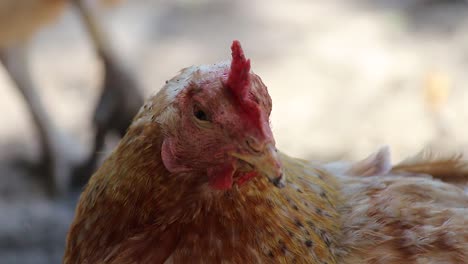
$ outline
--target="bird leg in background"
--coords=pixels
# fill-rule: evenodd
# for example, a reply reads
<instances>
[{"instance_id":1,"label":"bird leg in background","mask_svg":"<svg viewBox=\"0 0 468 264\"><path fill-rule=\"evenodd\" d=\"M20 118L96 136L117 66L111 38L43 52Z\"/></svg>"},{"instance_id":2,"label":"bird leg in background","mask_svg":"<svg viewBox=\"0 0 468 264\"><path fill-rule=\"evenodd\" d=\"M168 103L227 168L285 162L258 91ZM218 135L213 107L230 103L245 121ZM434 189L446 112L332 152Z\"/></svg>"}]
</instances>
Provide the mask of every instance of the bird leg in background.
<instances>
[{"instance_id":1,"label":"bird leg in background","mask_svg":"<svg viewBox=\"0 0 468 264\"><path fill-rule=\"evenodd\" d=\"M38 93L30 74L28 60L27 48L24 43L15 45L14 47L6 48L0 50L0 60L4 65L12 80L19 90L25 100L33 119L34 124L38 131L41 154L41 168L39 172L43 177L43 181L48 192L51 196L64 192L67 188L68 172L68 165L61 151L59 139L59 132L50 119Z\"/></svg>"},{"instance_id":2,"label":"bird leg in background","mask_svg":"<svg viewBox=\"0 0 468 264\"><path fill-rule=\"evenodd\" d=\"M118 53L114 52L106 33L102 28L97 15L93 13L92 9L82 0L75 0L74 3L84 23L97 54L103 62L104 74L104 79L102 91L95 110L93 121L95 129L95 134L93 148L87 160L75 170L72 182L73 187L80 187L84 185L94 171L97 164L98 154L103 148L106 135L113 132L123 137L134 116L143 103L143 98L138 88L138 84L134 79L131 73L126 69L118 57Z\"/></svg>"}]
</instances>

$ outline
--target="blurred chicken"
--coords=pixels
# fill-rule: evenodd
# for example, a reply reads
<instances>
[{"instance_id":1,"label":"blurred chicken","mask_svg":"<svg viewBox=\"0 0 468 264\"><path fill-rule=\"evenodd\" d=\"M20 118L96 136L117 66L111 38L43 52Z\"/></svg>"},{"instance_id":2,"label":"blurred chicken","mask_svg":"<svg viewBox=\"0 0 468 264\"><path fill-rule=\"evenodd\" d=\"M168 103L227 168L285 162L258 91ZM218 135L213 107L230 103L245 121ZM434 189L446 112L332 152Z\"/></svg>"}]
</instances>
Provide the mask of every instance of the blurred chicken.
<instances>
[{"instance_id":1,"label":"blurred chicken","mask_svg":"<svg viewBox=\"0 0 468 264\"><path fill-rule=\"evenodd\" d=\"M440 156L426 150L392 167L388 148L382 148L380 151L357 163L340 162L322 165L326 170L334 175L340 184L340 193L345 202L340 211L342 222L342 237L340 245L344 252L343 258L339 263L349 264L360 263L407 263L411 264L422 263L434 264L438 263L455 264L468 263L468 230L466 225L468 221L468 164L461 155L449 156Z\"/></svg>"},{"instance_id":2,"label":"blurred chicken","mask_svg":"<svg viewBox=\"0 0 468 264\"><path fill-rule=\"evenodd\" d=\"M81 197L68 235L64 263L354 263L466 263L468 251L467 209L468 195L456 184L444 183L424 173L445 179L452 173L466 179L468 173L467 165L458 158L445 160L417 158L392 168L387 147L357 164L342 162L322 164L289 157L277 150L269 122L272 103L266 87L258 76L250 72L250 61L245 58L238 41L232 44L232 62L185 68L143 106L117 148L91 178Z\"/></svg>"},{"instance_id":3,"label":"blurred chicken","mask_svg":"<svg viewBox=\"0 0 468 264\"><path fill-rule=\"evenodd\" d=\"M41 170L44 176L44 182L51 194L59 193L67 189L72 165L68 163L67 154L59 141L60 131L51 120L44 105L29 71L29 62L27 52L28 41L42 26L56 18L63 10L67 1L63 0L1 0L0 5L0 58L11 78L25 99L38 132L41 151ZM85 5L83 0L72 0L77 7L89 32L97 54L103 61L105 76L101 98L96 109L94 121L96 129L95 143L91 154L88 160L74 171L73 182L77 185L87 181L87 177L94 168L96 161L96 153L103 145L104 136L111 131L116 131L119 135L123 134L142 101L141 96L132 77L123 67L117 56L112 50L108 40L101 28L96 15Z\"/></svg>"}]
</instances>

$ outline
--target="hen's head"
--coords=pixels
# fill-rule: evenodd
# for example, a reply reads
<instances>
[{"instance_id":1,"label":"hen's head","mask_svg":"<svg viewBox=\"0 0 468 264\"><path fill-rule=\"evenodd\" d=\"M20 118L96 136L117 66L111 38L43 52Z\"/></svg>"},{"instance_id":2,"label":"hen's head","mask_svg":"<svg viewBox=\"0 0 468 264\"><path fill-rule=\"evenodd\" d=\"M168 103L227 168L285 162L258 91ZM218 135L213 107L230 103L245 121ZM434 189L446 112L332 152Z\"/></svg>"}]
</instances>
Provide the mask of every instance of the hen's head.
<instances>
[{"instance_id":1,"label":"hen's head","mask_svg":"<svg viewBox=\"0 0 468 264\"><path fill-rule=\"evenodd\" d=\"M155 119L162 131L163 135L161 150L161 157L164 165L169 172L174 173L192 172L189 175L205 176L211 187L221 190L230 189L235 182L240 185L259 174L266 176L277 185L282 184L282 171L271 129L269 125L269 117L272 106L271 100L266 87L258 76L250 72L250 61L245 58L239 42L235 40L232 45L232 59L231 63L226 63L186 68L179 75L167 82L166 86L155 96L164 98L163 108Z\"/></svg>"}]
</instances>

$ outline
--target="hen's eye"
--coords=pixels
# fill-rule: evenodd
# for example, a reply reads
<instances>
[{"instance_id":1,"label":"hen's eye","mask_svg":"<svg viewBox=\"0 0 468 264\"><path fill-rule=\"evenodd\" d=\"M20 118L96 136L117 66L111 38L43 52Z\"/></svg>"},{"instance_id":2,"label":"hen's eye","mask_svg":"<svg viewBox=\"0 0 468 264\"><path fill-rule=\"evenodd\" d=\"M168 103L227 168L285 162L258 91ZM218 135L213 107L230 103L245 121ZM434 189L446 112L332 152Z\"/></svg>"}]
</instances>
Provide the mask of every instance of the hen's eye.
<instances>
[{"instance_id":1,"label":"hen's eye","mask_svg":"<svg viewBox=\"0 0 468 264\"><path fill-rule=\"evenodd\" d=\"M205 121L209 121L208 118L207 114L202 110L198 109L195 109L194 111L194 115L198 120Z\"/></svg>"}]
</instances>

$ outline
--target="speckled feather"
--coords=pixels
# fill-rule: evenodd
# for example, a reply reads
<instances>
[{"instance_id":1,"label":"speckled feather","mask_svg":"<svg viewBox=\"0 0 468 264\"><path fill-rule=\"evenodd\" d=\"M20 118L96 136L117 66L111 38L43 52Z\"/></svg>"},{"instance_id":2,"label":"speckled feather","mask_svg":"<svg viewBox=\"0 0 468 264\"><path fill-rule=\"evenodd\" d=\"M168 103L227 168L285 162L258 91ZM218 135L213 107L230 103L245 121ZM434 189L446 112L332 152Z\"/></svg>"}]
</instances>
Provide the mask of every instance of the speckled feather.
<instances>
[{"instance_id":1,"label":"speckled feather","mask_svg":"<svg viewBox=\"0 0 468 264\"><path fill-rule=\"evenodd\" d=\"M392 168L388 147L357 163L339 162L327 164L306 161L279 154L286 180L286 187L280 189L274 186L264 177L254 177L241 186L235 182L232 188L220 190L211 187L207 174L199 171L183 171L169 172L161 157L163 141L175 133L163 128L181 122L184 112L172 104L184 90L199 85L222 85L227 78L228 62L207 66L186 68L145 104L117 148L92 177L81 197L67 240L64 263L311 263L466 263L468 248L468 232L466 226L468 219L468 195L459 184L442 182L437 178L451 180L455 174L457 180L468 178L466 163L460 159L439 159L420 156ZM250 95L265 113L271 111L271 101L260 78L252 73ZM199 140L198 135L190 134L194 141ZM221 111L236 111L228 106ZM220 96L210 92L209 96Z\"/></svg>"},{"instance_id":2,"label":"speckled feather","mask_svg":"<svg viewBox=\"0 0 468 264\"><path fill-rule=\"evenodd\" d=\"M393 167L389 166L389 148L383 148L379 152L360 162L352 164L326 165L328 171L334 174L341 186L341 193L346 202L341 209L343 238L340 247L346 251L340 263L382 263L386 264L401 263L445 263L459 264L468 262L468 193L464 191L461 179L468 179L467 164L460 155L446 157L435 155L425 151ZM457 185L437 179L456 179ZM352 172L361 172L361 176ZM371 173L364 173L370 169Z\"/></svg>"},{"instance_id":3,"label":"speckled feather","mask_svg":"<svg viewBox=\"0 0 468 264\"><path fill-rule=\"evenodd\" d=\"M152 122L141 126L132 127L115 152L92 178L80 200L76 217L69 234L65 263L94 263L98 262L115 263L160 263L167 257L175 263L227 263L245 263L254 260L263 263L336 263L335 256L340 226L335 204L339 203L333 178L323 171L314 168L305 162L282 155L288 177L287 188L278 189L262 178L256 178L244 186L236 186L228 191L211 191L204 179L169 174L158 160L158 127ZM170 241L161 241L160 237L168 237Z\"/></svg>"},{"instance_id":4,"label":"speckled feather","mask_svg":"<svg viewBox=\"0 0 468 264\"><path fill-rule=\"evenodd\" d=\"M186 68L179 75L168 82L164 88L144 105L118 147L91 179L82 195L68 237L64 263L160 263L166 262L185 263L189 262L202 263L244 263L254 261L261 263L336 263L337 242L340 228L336 205L339 199L333 178L322 170L314 168L306 162L280 154L288 184L285 188L279 189L262 177L256 177L241 186L236 184L228 190L218 190L211 188L206 174L194 172L169 172L162 161L162 141L174 135L159 126L177 122L181 114L171 103L175 100L185 100L184 89L202 84L210 86L207 80L221 78L221 82L214 81L214 85L221 85L226 80L229 64L222 63L216 65ZM268 115L271 108L271 101L259 77L252 74L249 78L251 83L249 100L254 100Z\"/></svg>"},{"instance_id":5,"label":"speckled feather","mask_svg":"<svg viewBox=\"0 0 468 264\"><path fill-rule=\"evenodd\" d=\"M348 249L349 253L342 263L465 263L468 259L468 196L461 189L446 183L439 182L429 178L390 175L386 176L374 176L363 179L349 178L343 179L343 192L348 203L347 209L343 211L344 227L344 234L343 247Z\"/></svg>"}]
</instances>

